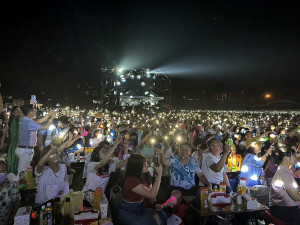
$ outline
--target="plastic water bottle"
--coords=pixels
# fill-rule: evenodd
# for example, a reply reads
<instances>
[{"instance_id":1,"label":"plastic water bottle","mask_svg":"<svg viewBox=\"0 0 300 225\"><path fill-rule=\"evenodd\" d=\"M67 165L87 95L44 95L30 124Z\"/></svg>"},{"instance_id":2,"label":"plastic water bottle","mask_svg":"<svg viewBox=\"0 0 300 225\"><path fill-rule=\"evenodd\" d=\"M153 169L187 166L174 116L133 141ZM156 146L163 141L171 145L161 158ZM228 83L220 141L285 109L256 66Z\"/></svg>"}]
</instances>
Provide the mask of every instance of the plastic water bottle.
<instances>
[{"instance_id":1,"label":"plastic water bottle","mask_svg":"<svg viewBox=\"0 0 300 225\"><path fill-rule=\"evenodd\" d=\"M43 225L47 224L46 219L45 221L46 216L45 205L43 205L42 204L40 213L39 218L39 225Z\"/></svg>"},{"instance_id":2,"label":"plastic water bottle","mask_svg":"<svg viewBox=\"0 0 300 225\"><path fill-rule=\"evenodd\" d=\"M242 196L240 195L238 196L237 197L237 209L238 211L242 211Z\"/></svg>"},{"instance_id":3,"label":"plastic water bottle","mask_svg":"<svg viewBox=\"0 0 300 225\"><path fill-rule=\"evenodd\" d=\"M53 215L53 210L50 202L47 203L46 211L47 225L51 225L53 224L52 221L53 217L52 213Z\"/></svg>"}]
</instances>

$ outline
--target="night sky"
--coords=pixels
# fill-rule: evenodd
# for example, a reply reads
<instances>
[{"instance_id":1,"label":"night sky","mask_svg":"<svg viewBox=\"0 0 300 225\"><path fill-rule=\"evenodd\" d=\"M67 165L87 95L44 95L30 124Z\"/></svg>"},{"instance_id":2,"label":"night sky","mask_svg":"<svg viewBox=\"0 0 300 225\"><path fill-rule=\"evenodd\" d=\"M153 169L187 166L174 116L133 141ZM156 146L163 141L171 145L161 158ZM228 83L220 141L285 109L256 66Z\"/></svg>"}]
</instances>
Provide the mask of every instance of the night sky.
<instances>
[{"instance_id":1,"label":"night sky","mask_svg":"<svg viewBox=\"0 0 300 225\"><path fill-rule=\"evenodd\" d=\"M14 2L2 8L1 24L1 51L0 70L2 86L1 94L27 98L36 93L38 99L68 97L76 96L76 85L99 80L101 65L119 65L125 68L129 67L159 69L173 79L172 92L173 99L181 96L202 97L217 91L228 91L235 97L248 101L259 101L263 93L267 91L273 93L275 98L283 99L299 93L300 73L300 1L198 1L196 3L168 1L143 1L133 2L60 0L62 1Z\"/></svg>"}]
</instances>

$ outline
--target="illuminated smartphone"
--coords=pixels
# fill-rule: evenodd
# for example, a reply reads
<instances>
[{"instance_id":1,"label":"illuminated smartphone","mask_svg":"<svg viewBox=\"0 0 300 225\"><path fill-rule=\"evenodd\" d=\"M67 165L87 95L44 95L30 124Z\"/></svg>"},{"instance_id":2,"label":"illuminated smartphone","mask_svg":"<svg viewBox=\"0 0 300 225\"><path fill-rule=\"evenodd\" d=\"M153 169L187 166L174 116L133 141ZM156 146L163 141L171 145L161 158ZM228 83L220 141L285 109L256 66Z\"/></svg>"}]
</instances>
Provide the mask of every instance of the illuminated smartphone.
<instances>
[{"instance_id":1,"label":"illuminated smartphone","mask_svg":"<svg viewBox=\"0 0 300 225\"><path fill-rule=\"evenodd\" d=\"M36 95L31 95L31 100L36 104L37 103L36 99Z\"/></svg>"}]
</instances>

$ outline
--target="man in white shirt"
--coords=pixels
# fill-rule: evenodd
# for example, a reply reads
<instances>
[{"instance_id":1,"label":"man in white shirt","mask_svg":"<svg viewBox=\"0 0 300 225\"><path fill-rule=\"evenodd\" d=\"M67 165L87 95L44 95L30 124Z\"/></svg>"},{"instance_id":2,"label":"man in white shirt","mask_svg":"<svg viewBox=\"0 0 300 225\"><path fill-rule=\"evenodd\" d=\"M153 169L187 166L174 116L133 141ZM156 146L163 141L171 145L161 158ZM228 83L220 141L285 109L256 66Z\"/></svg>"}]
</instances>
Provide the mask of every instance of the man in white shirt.
<instances>
[{"instance_id":1,"label":"man in white shirt","mask_svg":"<svg viewBox=\"0 0 300 225\"><path fill-rule=\"evenodd\" d=\"M209 149L209 153L208 153L203 156L202 163L202 168L201 168L204 174L207 179L212 185L214 188L214 185L219 185L221 181L222 183L223 181L226 185L226 191L227 193L231 191L229 180L226 173L224 169L225 163L229 154L231 150L230 146L227 143L223 152L222 142L221 144L216 138L212 138L207 141L207 144ZM221 155L222 151L223 153L222 157Z\"/></svg>"}]
</instances>

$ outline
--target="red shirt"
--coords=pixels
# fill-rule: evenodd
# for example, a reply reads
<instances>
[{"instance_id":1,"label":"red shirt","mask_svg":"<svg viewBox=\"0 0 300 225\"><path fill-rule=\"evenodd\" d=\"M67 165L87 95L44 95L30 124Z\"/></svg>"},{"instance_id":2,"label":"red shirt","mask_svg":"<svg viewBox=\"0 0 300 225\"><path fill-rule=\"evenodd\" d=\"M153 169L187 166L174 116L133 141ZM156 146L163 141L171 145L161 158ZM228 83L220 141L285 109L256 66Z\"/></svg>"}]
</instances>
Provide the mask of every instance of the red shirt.
<instances>
[{"instance_id":1,"label":"red shirt","mask_svg":"<svg viewBox=\"0 0 300 225\"><path fill-rule=\"evenodd\" d=\"M122 193L123 197L124 200L130 202L140 202L144 200L144 197L137 194L132 191L131 190L140 184L142 184L147 187L148 186L145 182L141 183L141 181L135 177L128 177L125 181L123 191Z\"/></svg>"}]
</instances>

